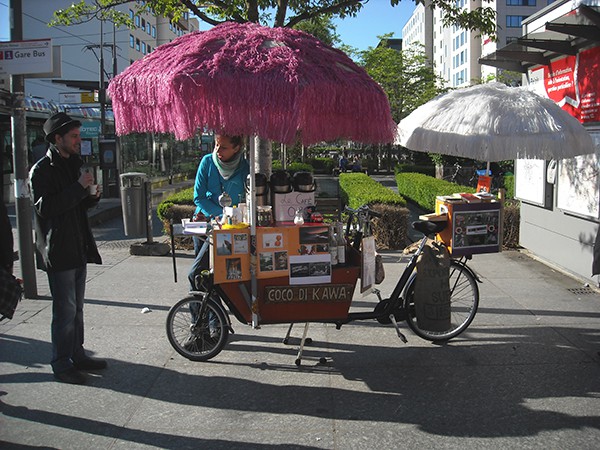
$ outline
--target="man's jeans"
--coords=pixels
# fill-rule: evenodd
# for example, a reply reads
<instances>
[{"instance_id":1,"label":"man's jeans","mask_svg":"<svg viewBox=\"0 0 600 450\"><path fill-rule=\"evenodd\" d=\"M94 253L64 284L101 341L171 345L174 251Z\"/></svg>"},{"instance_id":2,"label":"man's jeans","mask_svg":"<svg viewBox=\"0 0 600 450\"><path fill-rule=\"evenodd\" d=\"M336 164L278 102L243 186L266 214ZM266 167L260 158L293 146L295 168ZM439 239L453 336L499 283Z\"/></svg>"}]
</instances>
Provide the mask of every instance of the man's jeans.
<instances>
[{"instance_id":1,"label":"man's jeans","mask_svg":"<svg viewBox=\"0 0 600 450\"><path fill-rule=\"evenodd\" d=\"M60 373L73 367L73 361L78 361L84 359L85 355L83 347L84 335L83 307L84 301L86 274L86 265L76 269L47 273L53 302L53 316L51 328L52 349L53 353L51 365L54 373Z\"/></svg>"}]
</instances>

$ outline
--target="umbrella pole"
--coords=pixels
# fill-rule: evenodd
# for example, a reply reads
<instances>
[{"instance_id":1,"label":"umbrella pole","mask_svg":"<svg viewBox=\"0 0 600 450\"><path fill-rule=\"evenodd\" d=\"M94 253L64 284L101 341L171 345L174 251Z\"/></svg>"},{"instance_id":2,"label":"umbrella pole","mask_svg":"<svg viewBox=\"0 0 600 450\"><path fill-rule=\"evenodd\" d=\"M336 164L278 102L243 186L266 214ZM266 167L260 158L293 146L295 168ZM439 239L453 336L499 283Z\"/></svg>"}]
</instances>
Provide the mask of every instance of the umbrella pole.
<instances>
[{"instance_id":1,"label":"umbrella pole","mask_svg":"<svg viewBox=\"0 0 600 450\"><path fill-rule=\"evenodd\" d=\"M256 247L256 211L255 170L255 160L259 145L259 136L253 136L250 140L249 158L250 188L248 210L248 215L250 223L250 262L251 284L251 296L252 328L259 328L257 293L256 264L257 264Z\"/></svg>"}]
</instances>

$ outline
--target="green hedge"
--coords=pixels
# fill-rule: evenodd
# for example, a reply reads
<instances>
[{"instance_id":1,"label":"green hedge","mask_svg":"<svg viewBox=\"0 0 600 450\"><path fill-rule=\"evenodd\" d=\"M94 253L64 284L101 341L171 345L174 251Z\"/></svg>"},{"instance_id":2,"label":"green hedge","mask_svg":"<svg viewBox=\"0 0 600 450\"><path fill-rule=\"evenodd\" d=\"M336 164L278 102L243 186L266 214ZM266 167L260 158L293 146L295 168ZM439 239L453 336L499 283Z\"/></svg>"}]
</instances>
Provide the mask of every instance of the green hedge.
<instances>
[{"instance_id":1,"label":"green hedge","mask_svg":"<svg viewBox=\"0 0 600 450\"><path fill-rule=\"evenodd\" d=\"M450 195L454 193L463 192L474 193L476 190L470 187L462 186L419 173L397 173L396 180L399 194L416 204L425 211L435 211L435 200L437 195Z\"/></svg>"},{"instance_id":2,"label":"green hedge","mask_svg":"<svg viewBox=\"0 0 600 450\"><path fill-rule=\"evenodd\" d=\"M172 204L183 205L194 205L193 199L194 193L194 188L190 187L171 195L163 201L157 206L157 214L159 218L163 221L168 220L168 210Z\"/></svg>"},{"instance_id":3,"label":"green hedge","mask_svg":"<svg viewBox=\"0 0 600 450\"><path fill-rule=\"evenodd\" d=\"M397 164L394 168L395 174L408 172L413 173L421 173L430 176L435 177L435 166L431 165L423 166L425 165L403 164Z\"/></svg>"},{"instance_id":4,"label":"green hedge","mask_svg":"<svg viewBox=\"0 0 600 450\"><path fill-rule=\"evenodd\" d=\"M336 166L337 167L336 161L332 158L318 157L313 158L308 158L308 163L314 168L314 172L321 173L331 174Z\"/></svg>"},{"instance_id":5,"label":"green hedge","mask_svg":"<svg viewBox=\"0 0 600 450\"><path fill-rule=\"evenodd\" d=\"M505 175L504 178L504 184L506 191L506 198L509 199L513 199L515 195L515 179L514 175Z\"/></svg>"},{"instance_id":6,"label":"green hedge","mask_svg":"<svg viewBox=\"0 0 600 450\"><path fill-rule=\"evenodd\" d=\"M392 204L402 206L406 206L406 201L402 196L377 182L367 175L363 173L342 173L339 177L340 189L343 202L353 209L365 204L371 205L377 203Z\"/></svg>"}]
</instances>

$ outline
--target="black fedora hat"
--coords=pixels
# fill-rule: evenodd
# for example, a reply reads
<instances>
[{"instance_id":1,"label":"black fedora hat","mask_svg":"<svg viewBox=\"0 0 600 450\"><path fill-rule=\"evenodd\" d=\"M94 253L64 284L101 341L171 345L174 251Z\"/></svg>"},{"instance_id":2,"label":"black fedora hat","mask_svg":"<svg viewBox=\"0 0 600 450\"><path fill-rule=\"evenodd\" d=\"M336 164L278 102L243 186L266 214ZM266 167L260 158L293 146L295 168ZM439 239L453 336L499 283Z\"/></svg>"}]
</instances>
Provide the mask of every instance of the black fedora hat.
<instances>
[{"instance_id":1,"label":"black fedora hat","mask_svg":"<svg viewBox=\"0 0 600 450\"><path fill-rule=\"evenodd\" d=\"M54 135L58 133L62 129L67 126L71 126L71 128L80 127L82 123L78 120L73 119L64 112L59 112L54 114L49 118L46 121L43 126L46 141L54 143Z\"/></svg>"}]
</instances>

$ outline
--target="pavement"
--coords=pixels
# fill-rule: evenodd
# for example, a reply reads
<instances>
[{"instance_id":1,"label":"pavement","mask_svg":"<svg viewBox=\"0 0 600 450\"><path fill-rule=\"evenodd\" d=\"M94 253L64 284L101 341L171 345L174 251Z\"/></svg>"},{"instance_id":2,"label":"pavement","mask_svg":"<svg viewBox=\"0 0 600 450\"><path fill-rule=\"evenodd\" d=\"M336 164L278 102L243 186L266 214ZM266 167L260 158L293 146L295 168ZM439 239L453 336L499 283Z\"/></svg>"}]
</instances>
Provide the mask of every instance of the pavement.
<instances>
[{"instance_id":1,"label":"pavement","mask_svg":"<svg viewBox=\"0 0 600 450\"><path fill-rule=\"evenodd\" d=\"M409 343L401 343L392 326L371 321L353 322L337 330L331 324L311 324L309 334L314 343L306 349L301 367L294 364L302 326L295 327L289 346L282 343L288 325L267 325L255 330L232 319L235 331L224 350L209 362L192 362L178 355L166 340L165 321L170 306L187 294L186 273L193 260L190 252L178 251L176 265L179 281L175 284L172 257L134 256L129 253L130 244L140 241L124 237L120 215L94 222L93 228L104 264L88 266L85 309L86 347L94 356L108 359L109 369L91 375L83 387L54 382L49 364L51 301L44 273L37 271L39 298L22 300L12 321L0 322L0 448L220 449L292 448L305 449L438 448L479 449L486 448L597 449L600 442L600 292L530 257L526 252L513 251L475 256L469 264L481 277L479 312L466 332L442 346L419 339L401 324ZM391 292L406 262L400 252L385 252L386 280L379 287L384 296ZM352 311L372 310L377 298L355 293ZM155 240L162 239L158 223L154 228ZM98 211L110 209L107 199Z\"/></svg>"}]
</instances>

